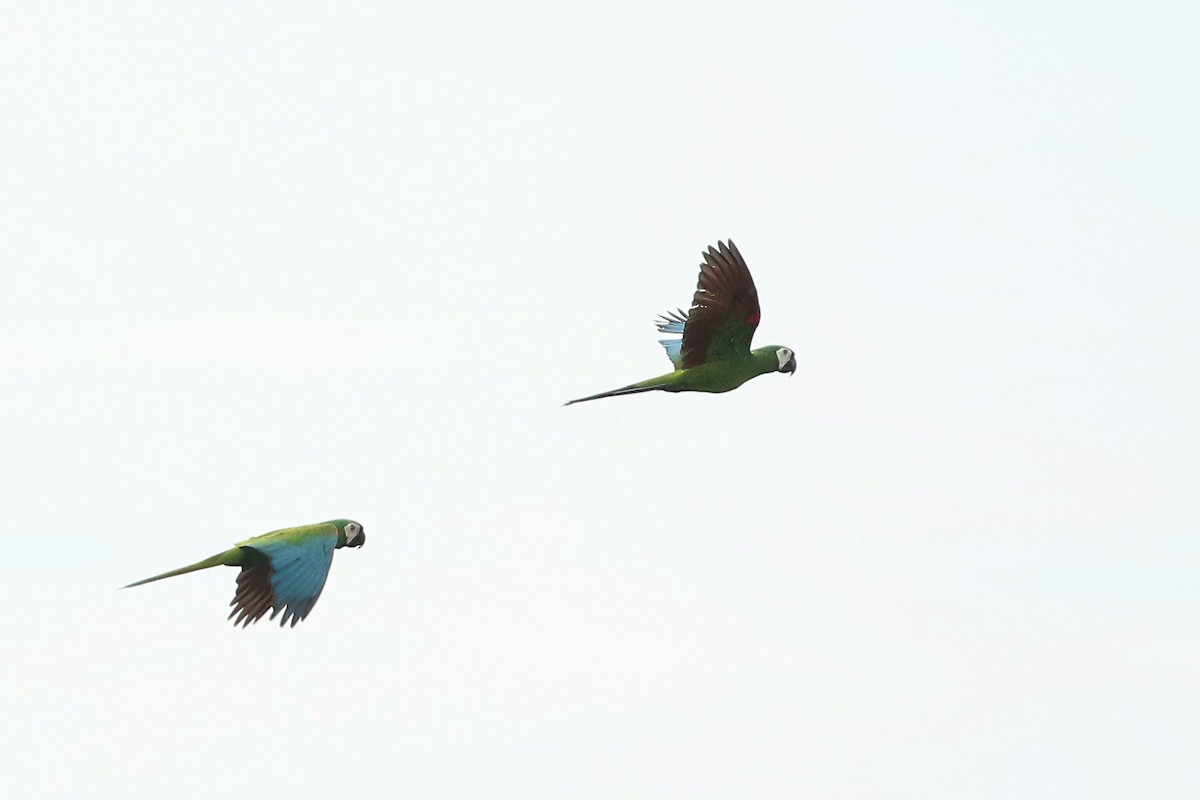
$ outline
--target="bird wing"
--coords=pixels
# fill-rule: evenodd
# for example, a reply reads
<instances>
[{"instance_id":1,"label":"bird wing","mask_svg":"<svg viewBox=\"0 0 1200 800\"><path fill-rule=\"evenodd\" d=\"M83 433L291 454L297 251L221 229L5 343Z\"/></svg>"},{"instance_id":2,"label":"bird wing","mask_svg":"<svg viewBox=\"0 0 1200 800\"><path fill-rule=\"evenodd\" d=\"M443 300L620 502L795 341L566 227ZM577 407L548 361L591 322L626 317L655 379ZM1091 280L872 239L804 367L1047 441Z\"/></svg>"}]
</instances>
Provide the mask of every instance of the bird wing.
<instances>
[{"instance_id":1,"label":"bird wing","mask_svg":"<svg viewBox=\"0 0 1200 800\"><path fill-rule=\"evenodd\" d=\"M727 244L718 241L718 249L709 246L700 269L698 284L682 330L681 367L686 369L708 362L747 355L761 313L756 290L750 272L731 239ZM663 319L668 325L677 323L679 319Z\"/></svg>"},{"instance_id":2,"label":"bird wing","mask_svg":"<svg viewBox=\"0 0 1200 800\"><path fill-rule=\"evenodd\" d=\"M237 589L230 618L238 615L234 623L244 626L261 618L268 609L272 609L271 620L282 611L281 627L290 621L292 626L307 616L315 605L324 587L338 539L336 526L329 524L318 524L273 532L239 543L240 548L256 555L248 558L237 578Z\"/></svg>"},{"instance_id":3,"label":"bird wing","mask_svg":"<svg viewBox=\"0 0 1200 800\"><path fill-rule=\"evenodd\" d=\"M675 311L664 312L655 323L660 333L683 334L687 320L687 312L679 309ZM683 343L681 339L660 339L660 343L665 349L669 359L677 370L682 368L682 347Z\"/></svg>"}]
</instances>

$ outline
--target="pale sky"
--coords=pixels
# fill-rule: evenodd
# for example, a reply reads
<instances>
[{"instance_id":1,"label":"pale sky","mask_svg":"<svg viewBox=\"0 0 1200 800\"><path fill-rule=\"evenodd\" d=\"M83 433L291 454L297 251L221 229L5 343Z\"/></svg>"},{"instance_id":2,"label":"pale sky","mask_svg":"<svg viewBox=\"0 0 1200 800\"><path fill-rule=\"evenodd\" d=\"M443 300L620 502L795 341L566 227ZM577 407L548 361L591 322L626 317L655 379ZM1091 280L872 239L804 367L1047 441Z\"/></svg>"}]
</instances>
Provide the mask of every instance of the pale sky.
<instances>
[{"instance_id":1,"label":"pale sky","mask_svg":"<svg viewBox=\"0 0 1200 800\"><path fill-rule=\"evenodd\" d=\"M1194 797L1200 794L1200 537L1197 530L1200 250L1200 13L1194 3L641 3L8 3L0 12L0 372L3 506L9 525L0 596L6 610L0 676L0 797L136 798L889 799ZM691 299L702 248L732 236L754 273L764 313L755 342L797 349L796 376L766 375L725 396L648 394L561 408L561 402L668 371L652 318ZM223 567L121 592L116 587L209 556L259 532L337 517L363 522L367 546L338 552L321 602L299 627L234 629L225 619L236 572Z\"/></svg>"}]
</instances>

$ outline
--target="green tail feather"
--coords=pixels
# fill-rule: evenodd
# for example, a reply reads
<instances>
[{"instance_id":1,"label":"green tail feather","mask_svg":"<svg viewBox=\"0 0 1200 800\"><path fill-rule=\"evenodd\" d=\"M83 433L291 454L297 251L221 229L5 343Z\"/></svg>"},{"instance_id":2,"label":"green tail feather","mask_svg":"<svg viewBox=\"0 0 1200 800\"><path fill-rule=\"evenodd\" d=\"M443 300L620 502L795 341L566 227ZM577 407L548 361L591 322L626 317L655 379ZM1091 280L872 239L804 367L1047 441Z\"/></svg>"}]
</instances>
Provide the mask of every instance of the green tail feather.
<instances>
[{"instance_id":1,"label":"green tail feather","mask_svg":"<svg viewBox=\"0 0 1200 800\"><path fill-rule=\"evenodd\" d=\"M634 385L589 396L568 401L563 405L569 405L603 398L650 391L663 387L651 386L639 387Z\"/></svg>"},{"instance_id":2,"label":"green tail feather","mask_svg":"<svg viewBox=\"0 0 1200 800\"><path fill-rule=\"evenodd\" d=\"M183 567L132 583L122 588L129 588L160 580L166 578L184 574L220 565L241 566L244 560L244 553L240 547L236 547L229 550L188 566Z\"/></svg>"},{"instance_id":3,"label":"green tail feather","mask_svg":"<svg viewBox=\"0 0 1200 800\"><path fill-rule=\"evenodd\" d=\"M609 397L640 393L654 390L679 391L682 372L675 372L642 381L620 388L568 401L566 405Z\"/></svg>"}]
</instances>

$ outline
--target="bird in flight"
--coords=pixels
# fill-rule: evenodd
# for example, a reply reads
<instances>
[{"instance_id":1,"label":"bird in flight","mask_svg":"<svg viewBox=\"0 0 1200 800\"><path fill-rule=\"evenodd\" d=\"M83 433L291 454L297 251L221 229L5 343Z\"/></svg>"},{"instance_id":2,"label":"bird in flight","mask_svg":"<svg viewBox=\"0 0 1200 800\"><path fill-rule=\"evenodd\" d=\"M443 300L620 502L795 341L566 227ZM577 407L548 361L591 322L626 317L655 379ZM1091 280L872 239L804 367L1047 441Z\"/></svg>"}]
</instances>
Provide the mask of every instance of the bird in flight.
<instances>
[{"instance_id":1,"label":"bird in flight","mask_svg":"<svg viewBox=\"0 0 1200 800\"><path fill-rule=\"evenodd\" d=\"M601 393L569 401L566 405L608 397L658 390L671 392L696 391L717 393L729 391L760 375L775 372L794 374L796 367L795 353L790 348L774 345L752 350L750 344L760 318L760 308L753 280L742 256L731 239L727 244L719 241L716 250L711 245L703 255L697 288L689 311L667 312L655 322L660 333L683 334L681 339L660 340L675 368L673 372Z\"/></svg>"},{"instance_id":2,"label":"bird in flight","mask_svg":"<svg viewBox=\"0 0 1200 800\"><path fill-rule=\"evenodd\" d=\"M362 525L351 520L339 519L326 522L278 530L248 539L223 552L196 563L130 584L126 588L219 565L240 566L230 619L244 627L259 620L268 610L272 610L271 620L282 611L281 627L290 621L293 627L310 613L322 591L332 562L334 550L345 546L360 547L366 542Z\"/></svg>"}]
</instances>

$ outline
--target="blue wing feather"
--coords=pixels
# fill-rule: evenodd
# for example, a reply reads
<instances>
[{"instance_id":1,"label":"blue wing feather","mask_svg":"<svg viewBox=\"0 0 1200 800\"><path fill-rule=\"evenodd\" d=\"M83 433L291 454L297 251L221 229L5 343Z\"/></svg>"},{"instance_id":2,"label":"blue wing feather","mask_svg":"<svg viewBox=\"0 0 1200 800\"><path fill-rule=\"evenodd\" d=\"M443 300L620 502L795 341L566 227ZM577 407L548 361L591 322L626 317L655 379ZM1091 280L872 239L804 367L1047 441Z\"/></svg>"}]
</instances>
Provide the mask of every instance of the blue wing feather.
<instances>
[{"instance_id":1,"label":"blue wing feather","mask_svg":"<svg viewBox=\"0 0 1200 800\"><path fill-rule=\"evenodd\" d=\"M282 611L281 625L286 625L290 621L293 626L310 613L322 591L331 565L337 538L336 534L329 536L315 536L299 541L284 541L256 542L253 547L267 557L271 566L271 582L273 598L271 619Z\"/></svg>"},{"instance_id":2,"label":"blue wing feather","mask_svg":"<svg viewBox=\"0 0 1200 800\"><path fill-rule=\"evenodd\" d=\"M669 311L660 316L658 320L655 321L658 331L662 333L683 334L687 319L687 312L679 309L675 312Z\"/></svg>"},{"instance_id":3,"label":"blue wing feather","mask_svg":"<svg viewBox=\"0 0 1200 800\"><path fill-rule=\"evenodd\" d=\"M675 312L669 311L660 316L655 322L658 331L662 333L683 334L687 319L687 312L680 309ZM670 360L677 370L682 367L682 340L670 339L661 339L660 343L665 349Z\"/></svg>"},{"instance_id":4,"label":"blue wing feather","mask_svg":"<svg viewBox=\"0 0 1200 800\"><path fill-rule=\"evenodd\" d=\"M682 339L664 339L658 341L665 349L668 357L678 370L680 366L682 357Z\"/></svg>"}]
</instances>

